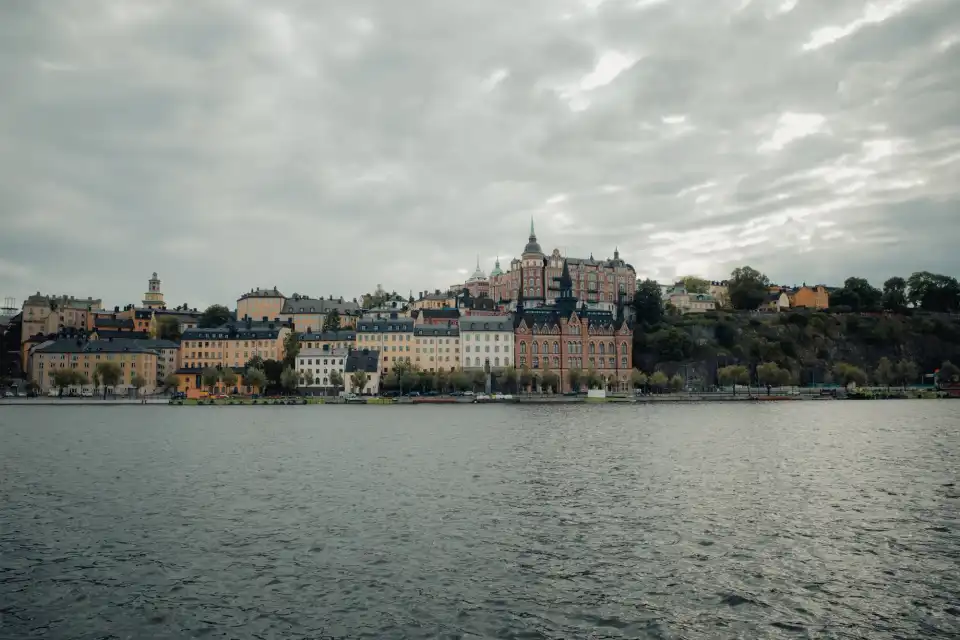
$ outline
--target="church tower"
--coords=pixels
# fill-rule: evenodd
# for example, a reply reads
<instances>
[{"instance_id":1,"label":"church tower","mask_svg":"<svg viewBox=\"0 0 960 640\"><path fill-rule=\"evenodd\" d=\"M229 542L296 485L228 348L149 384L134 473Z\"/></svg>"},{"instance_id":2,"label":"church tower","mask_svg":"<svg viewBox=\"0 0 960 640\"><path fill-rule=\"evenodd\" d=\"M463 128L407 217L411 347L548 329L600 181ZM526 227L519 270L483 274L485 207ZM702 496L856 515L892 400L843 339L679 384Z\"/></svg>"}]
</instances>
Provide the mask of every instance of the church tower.
<instances>
[{"instance_id":1,"label":"church tower","mask_svg":"<svg viewBox=\"0 0 960 640\"><path fill-rule=\"evenodd\" d=\"M160 289L161 282L158 277L158 275L155 271L148 282L148 290L145 294L142 303L143 307L149 309L166 309L163 295Z\"/></svg>"}]
</instances>

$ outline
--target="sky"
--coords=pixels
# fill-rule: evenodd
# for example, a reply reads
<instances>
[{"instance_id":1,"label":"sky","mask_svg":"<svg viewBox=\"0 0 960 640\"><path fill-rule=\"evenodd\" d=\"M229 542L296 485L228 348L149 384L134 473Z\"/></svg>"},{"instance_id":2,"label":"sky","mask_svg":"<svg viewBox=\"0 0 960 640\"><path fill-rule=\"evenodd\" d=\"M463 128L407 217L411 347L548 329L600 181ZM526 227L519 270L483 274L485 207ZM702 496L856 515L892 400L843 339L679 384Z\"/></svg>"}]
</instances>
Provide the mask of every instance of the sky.
<instances>
[{"instance_id":1,"label":"sky","mask_svg":"<svg viewBox=\"0 0 960 640\"><path fill-rule=\"evenodd\" d=\"M747 263L781 284L838 283L855 274L879 284L888 277L925 269L960 277L960 2L951 0L490 0L478 3L443 0L11 0L0 5L0 293L21 300L35 292L101 297L106 306L140 301L152 271L159 272L168 304L229 304L250 288L276 286L285 294L356 297L381 285L404 294L461 283L479 263L488 273L498 255L503 266L522 252L532 217L542 247L576 257L611 258L616 246L640 276L666 280L689 273L716 280Z\"/></svg>"}]
</instances>

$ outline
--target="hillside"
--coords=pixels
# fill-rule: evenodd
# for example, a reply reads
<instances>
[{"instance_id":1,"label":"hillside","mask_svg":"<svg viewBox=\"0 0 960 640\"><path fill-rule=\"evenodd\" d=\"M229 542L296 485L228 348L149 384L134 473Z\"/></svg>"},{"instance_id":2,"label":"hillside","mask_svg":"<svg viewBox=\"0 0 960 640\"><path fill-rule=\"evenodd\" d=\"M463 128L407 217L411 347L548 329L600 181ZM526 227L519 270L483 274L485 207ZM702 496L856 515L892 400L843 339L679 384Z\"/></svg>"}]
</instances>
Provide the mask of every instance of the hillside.
<instances>
[{"instance_id":1,"label":"hillside","mask_svg":"<svg viewBox=\"0 0 960 640\"><path fill-rule=\"evenodd\" d=\"M879 361L885 357L894 363L905 361L914 363L921 375L935 371L945 359L960 363L960 317L936 313L876 314L835 313L798 310L777 314L713 311L703 314L666 317L653 326L638 325L634 339L634 365L644 371L662 370L669 374L679 373L695 386L709 386L715 383L717 368L734 364L747 365L753 372L760 363L773 362L792 372L794 381L804 385L833 382L831 373L837 363L847 363L862 369L873 382Z\"/></svg>"}]
</instances>

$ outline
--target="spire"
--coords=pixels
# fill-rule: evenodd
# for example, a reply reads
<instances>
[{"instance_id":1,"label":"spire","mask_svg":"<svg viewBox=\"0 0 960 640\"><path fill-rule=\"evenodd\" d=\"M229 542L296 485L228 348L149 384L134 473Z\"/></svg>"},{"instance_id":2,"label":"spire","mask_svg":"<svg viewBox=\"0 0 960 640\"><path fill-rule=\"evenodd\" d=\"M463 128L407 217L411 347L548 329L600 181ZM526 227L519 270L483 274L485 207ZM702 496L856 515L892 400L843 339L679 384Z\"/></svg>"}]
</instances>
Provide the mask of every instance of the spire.
<instances>
[{"instance_id":1,"label":"spire","mask_svg":"<svg viewBox=\"0 0 960 640\"><path fill-rule=\"evenodd\" d=\"M530 225L530 236L531 238L535 238L534 222L533 216L531 216Z\"/></svg>"},{"instance_id":2,"label":"spire","mask_svg":"<svg viewBox=\"0 0 960 640\"><path fill-rule=\"evenodd\" d=\"M563 267L561 275L559 279L560 295L562 297L571 297L573 284L570 274L567 260L565 259L563 263Z\"/></svg>"},{"instance_id":3,"label":"spire","mask_svg":"<svg viewBox=\"0 0 960 640\"><path fill-rule=\"evenodd\" d=\"M480 267L479 262L479 252L477 255L477 258L476 267L478 271Z\"/></svg>"}]
</instances>

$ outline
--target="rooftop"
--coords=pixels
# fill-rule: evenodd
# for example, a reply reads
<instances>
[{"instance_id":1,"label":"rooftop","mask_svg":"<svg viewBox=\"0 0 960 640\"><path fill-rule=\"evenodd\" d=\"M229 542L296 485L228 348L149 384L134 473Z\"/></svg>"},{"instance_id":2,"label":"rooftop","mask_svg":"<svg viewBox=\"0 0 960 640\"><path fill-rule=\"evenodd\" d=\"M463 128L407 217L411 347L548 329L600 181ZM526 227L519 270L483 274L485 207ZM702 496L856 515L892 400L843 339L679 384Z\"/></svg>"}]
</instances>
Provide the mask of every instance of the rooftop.
<instances>
[{"instance_id":1,"label":"rooftop","mask_svg":"<svg viewBox=\"0 0 960 640\"><path fill-rule=\"evenodd\" d=\"M351 373L362 369L368 373L376 373L379 369L379 350L352 350L347 357L344 367L345 373Z\"/></svg>"},{"instance_id":2,"label":"rooftop","mask_svg":"<svg viewBox=\"0 0 960 640\"><path fill-rule=\"evenodd\" d=\"M57 353L62 354L77 353L149 353L156 354L155 351L139 344L137 340L103 340L85 341L81 339L62 339L37 348L36 353Z\"/></svg>"},{"instance_id":3,"label":"rooftop","mask_svg":"<svg viewBox=\"0 0 960 640\"><path fill-rule=\"evenodd\" d=\"M312 298L295 294L286 300L280 312L285 314L308 313L327 313L335 309L340 313L355 314L359 313L360 307L359 302L344 300L342 297L334 299Z\"/></svg>"},{"instance_id":4,"label":"rooftop","mask_svg":"<svg viewBox=\"0 0 960 640\"><path fill-rule=\"evenodd\" d=\"M271 289L251 289L250 292L242 294L239 299L256 298L286 298L275 286Z\"/></svg>"},{"instance_id":5,"label":"rooftop","mask_svg":"<svg viewBox=\"0 0 960 640\"><path fill-rule=\"evenodd\" d=\"M303 333L299 334L299 342L310 341L354 341L356 337L356 331L351 329L349 330Z\"/></svg>"},{"instance_id":6,"label":"rooftop","mask_svg":"<svg viewBox=\"0 0 960 640\"><path fill-rule=\"evenodd\" d=\"M459 321L460 331L483 331L512 332L513 328L513 317L509 315L505 316L464 317Z\"/></svg>"},{"instance_id":7,"label":"rooftop","mask_svg":"<svg viewBox=\"0 0 960 640\"><path fill-rule=\"evenodd\" d=\"M414 320L411 318L390 318L388 319L364 319L358 322L357 328L357 332L361 333L382 332L411 332L414 327Z\"/></svg>"}]
</instances>

